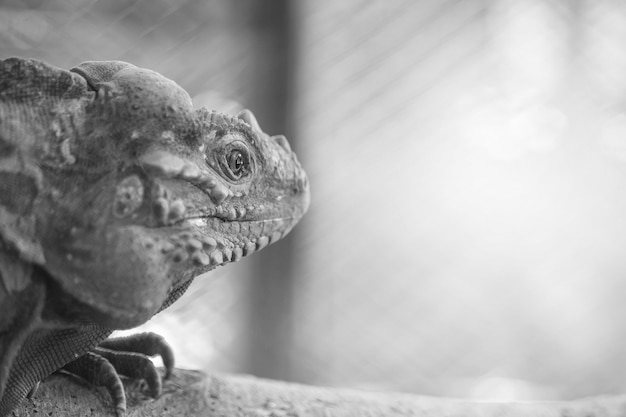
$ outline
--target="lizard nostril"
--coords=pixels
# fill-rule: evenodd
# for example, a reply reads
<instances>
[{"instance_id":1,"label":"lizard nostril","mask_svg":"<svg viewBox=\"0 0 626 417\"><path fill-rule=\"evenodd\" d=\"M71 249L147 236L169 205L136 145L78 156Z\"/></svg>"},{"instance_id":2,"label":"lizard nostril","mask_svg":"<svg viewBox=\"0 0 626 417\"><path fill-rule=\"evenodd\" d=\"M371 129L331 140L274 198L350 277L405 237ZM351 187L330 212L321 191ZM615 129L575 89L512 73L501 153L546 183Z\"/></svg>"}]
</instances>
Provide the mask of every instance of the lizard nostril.
<instances>
[{"instance_id":1,"label":"lizard nostril","mask_svg":"<svg viewBox=\"0 0 626 417\"><path fill-rule=\"evenodd\" d=\"M291 152L291 149L289 144L285 136L281 135L276 135L278 136L272 136L272 139L287 152Z\"/></svg>"}]
</instances>

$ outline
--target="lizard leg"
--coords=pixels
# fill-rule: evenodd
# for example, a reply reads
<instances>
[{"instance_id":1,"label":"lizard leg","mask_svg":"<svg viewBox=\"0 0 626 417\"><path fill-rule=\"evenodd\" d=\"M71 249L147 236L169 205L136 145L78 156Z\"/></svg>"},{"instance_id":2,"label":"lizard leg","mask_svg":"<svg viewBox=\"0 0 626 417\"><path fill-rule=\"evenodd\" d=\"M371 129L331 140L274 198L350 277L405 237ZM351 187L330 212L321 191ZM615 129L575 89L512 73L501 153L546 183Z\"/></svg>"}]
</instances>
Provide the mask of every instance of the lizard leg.
<instances>
[{"instance_id":1,"label":"lizard leg","mask_svg":"<svg viewBox=\"0 0 626 417\"><path fill-rule=\"evenodd\" d=\"M21 347L30 334L41 324L41 312L44 304L45 290L44 286L38 283L32 285L23 291L9 296L2 292L2 281L0 284L0 416L15 407L34 382L31 375L26 375L26 380L16 382L11 379L11 374ZM20 374L26 374L22 370ZM0 281L2 277L0 273Z\"/></svg>"},{"instance_id":2,"label":"lizard leg","mask_svg":"<svg viewBox=\"0 0 626 417\"><path fill-rule=\"evenodd\" d=\"M174 358L172 350L163 337L153 333L143 333L125 337L107 339L88 353L65 365L61 370L80 377L97 386L104 386L110 394L119 415L123 415L126 408L126 399L123 385L119 376L124 376L132 379L145 380L147 387L147 394L154 398L161 394L162 386L161 376L149 356L161 356L166 370L165 379L171 375L174 365Z\"/></svg>"}]
</instances>

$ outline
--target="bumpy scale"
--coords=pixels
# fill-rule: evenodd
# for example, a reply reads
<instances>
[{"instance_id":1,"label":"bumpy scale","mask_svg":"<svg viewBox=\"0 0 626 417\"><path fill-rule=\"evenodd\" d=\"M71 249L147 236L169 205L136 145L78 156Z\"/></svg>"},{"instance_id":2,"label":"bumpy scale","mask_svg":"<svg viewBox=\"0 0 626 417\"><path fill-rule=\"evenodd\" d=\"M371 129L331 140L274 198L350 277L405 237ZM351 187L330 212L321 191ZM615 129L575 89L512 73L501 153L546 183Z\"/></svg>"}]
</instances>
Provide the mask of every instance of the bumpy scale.
<instances>
[{"instance_id":1,"label":"bumpy scale","mask_svg":"<svg viewBox=\"0 0 626 417\"><path fill-rule=\"evenodd\" d=\"M37 61L14 58L0 61L0 416L8 415L42 378L62 368L108 387L119 413L125 409L123 389L115 371L146 380L152 396L160 393L160 378L145 355L161 354L170 373L174 359L166 343L153 333L122 340L105 340L113 330L135 327L175 301L198 275L262 249L287 234L309 208L309 187L305 174L284 136L269 136L262 131L251 112L245 111L234 117L192 107L188 94L172 81L155 72L121 62L86 62L68 72ZM128 358L117 349L138 351L141 365L128 365Z\"/></svg>"}]
</instances>

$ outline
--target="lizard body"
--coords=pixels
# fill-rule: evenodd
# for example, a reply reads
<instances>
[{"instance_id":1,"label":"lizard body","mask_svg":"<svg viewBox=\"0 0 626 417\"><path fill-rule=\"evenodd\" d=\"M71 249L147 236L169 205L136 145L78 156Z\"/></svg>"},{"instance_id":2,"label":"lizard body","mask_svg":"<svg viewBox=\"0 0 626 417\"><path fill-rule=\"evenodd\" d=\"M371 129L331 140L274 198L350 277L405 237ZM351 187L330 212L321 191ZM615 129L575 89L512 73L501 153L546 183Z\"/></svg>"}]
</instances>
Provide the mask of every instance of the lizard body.
<instances>
[{"instance_id":1,"label":"lizard body","mask_svg":"<svg viewBox=\"0 0 626 417\"><path fill-rule=\"evenodd\" d=\"M179 85L157 73L119 61L87 62L67 71L33 60L13 58L0 61L0 416L8 415L41 379L60 368L79 370L91 369L90 353L116 329L132 328L144 322L177 299L196 276L257 251L285 236L305 213L309 203L308 179L284 137L266 135L248 110L235 117L192 107L191 99ZM154 343L144 343L143 353L171 356L164 347L153 349ZM112 392L119 410L123 411L123 394ZM98 354L115 362L116 355L103 348ZM159 389L157 380L153 385L156 396Z\"/></svg>"}]
</instances>

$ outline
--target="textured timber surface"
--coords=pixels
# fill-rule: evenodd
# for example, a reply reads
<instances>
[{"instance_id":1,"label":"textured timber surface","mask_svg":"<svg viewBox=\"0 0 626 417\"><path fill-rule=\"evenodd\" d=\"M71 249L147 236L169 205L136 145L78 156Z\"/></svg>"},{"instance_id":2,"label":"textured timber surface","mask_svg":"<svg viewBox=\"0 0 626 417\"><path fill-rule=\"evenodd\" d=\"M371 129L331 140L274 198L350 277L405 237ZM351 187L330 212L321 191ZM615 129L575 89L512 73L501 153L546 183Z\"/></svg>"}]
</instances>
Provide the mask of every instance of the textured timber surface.
<instances>
[{"instance_id":1,"label":"textured timber surface","mask_svg":"<svg viewBox=\"0 0 626 417\"><path fill-rule=\"evenodd\" d=\"M614 417L626 415L626 396L612 397L600 397L568 402L514 403L489 403L391 393L379 393L342 389L314 387L242 376L225 375L209 376L198 371L177 370L172 378L164 384L163 396L156 400L149 399L141 393L141 385L131 383L126 385L128 397L128 416L183 416L292 417L387 416L391 417L414 416L450 417L454 416L495 417L507 416L512 417L540 416L545 417ZM14 416L114 416L108 395L103 390L93 389L68 376L55 375L43 383L33 399L25 401Z\"/></svg>"}]
</instances>

